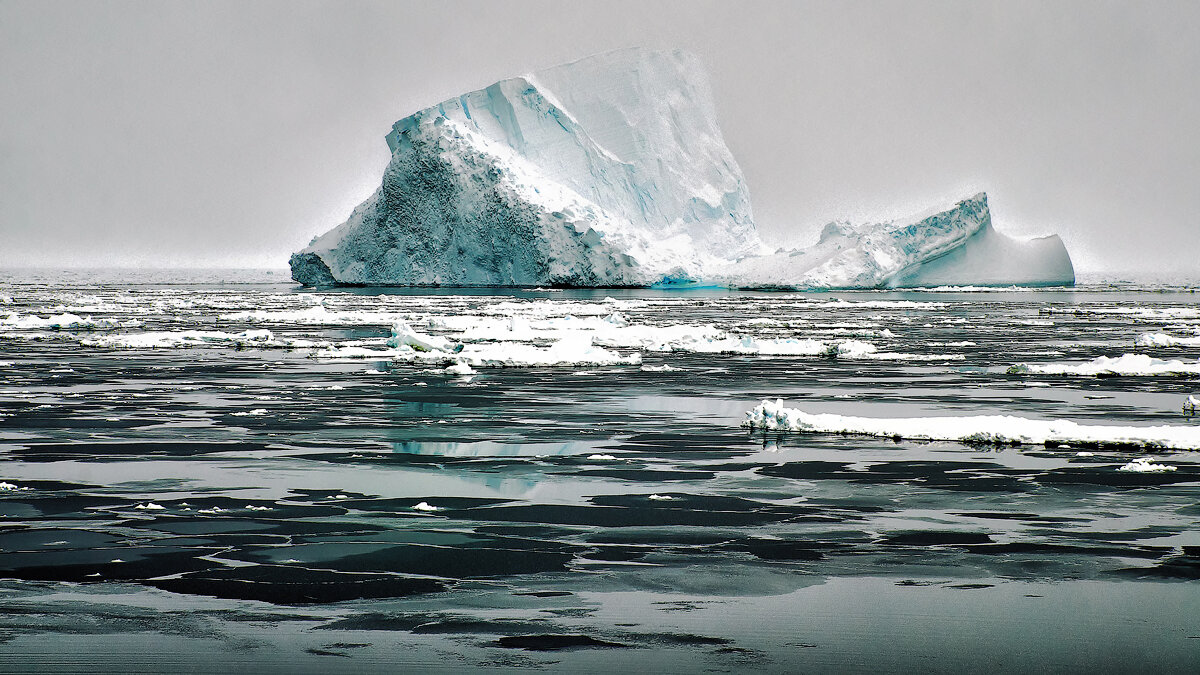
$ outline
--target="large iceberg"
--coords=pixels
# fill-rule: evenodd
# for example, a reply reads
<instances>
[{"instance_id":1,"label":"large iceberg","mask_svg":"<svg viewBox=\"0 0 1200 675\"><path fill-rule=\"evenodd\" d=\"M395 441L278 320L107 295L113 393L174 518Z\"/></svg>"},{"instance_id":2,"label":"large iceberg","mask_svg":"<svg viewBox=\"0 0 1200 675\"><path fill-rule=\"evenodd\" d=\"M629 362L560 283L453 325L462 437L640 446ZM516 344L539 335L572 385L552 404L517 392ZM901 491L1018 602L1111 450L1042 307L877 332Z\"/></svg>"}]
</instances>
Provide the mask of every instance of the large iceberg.
<instances>
[{"instance_id":1,"label":"large iceberg","mask_svg":"<svg viewBox=\"0 0 1200 675\"><path fill-rule=\"evenodd\" d=\"M397 121L386 138L392 156L379 189L344 222L291 257L292 278L306 285L503 286L636 286L707 283L739 287L867 287L954 284L1072 283L1071 262L1057 237L1021 244L992 230L985 196L978 195L945 210L907 222L865 226L831 225L812 249L771 252L756 233L746 183L721 134L704 70L698 58L685 52L634 48L603 54L512 79L453 98Z\"/></svg>"}]
</instances>

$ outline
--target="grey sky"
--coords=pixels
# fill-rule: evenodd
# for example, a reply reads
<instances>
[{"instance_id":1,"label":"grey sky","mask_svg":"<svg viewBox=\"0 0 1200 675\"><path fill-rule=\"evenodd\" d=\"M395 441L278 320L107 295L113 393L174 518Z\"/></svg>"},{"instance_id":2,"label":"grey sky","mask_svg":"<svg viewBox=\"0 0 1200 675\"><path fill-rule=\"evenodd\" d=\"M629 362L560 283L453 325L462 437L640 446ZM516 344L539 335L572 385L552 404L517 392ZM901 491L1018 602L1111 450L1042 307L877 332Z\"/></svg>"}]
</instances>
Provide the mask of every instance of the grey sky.
<instances>
[{"instance_id":1,"label":"grey sky","mask_svg":"<svg viewBox=\"0 0 1200 675\"><path fill-rule=\"evenodd\" d=\"M541 2L23 2L0 0L0 265L285 265L288 254L339 222L377 186L388 156L383 136L397 118L453 95L544 66L623 46L684 47L707 62L726 139L747 176L759 227L769 242L807 243L828 219L885 219L986 189L998 229L1017 234L1060 232L1080 269L1200 272L1200 4L1193 2Z\"/></svg>"}]
</instances>

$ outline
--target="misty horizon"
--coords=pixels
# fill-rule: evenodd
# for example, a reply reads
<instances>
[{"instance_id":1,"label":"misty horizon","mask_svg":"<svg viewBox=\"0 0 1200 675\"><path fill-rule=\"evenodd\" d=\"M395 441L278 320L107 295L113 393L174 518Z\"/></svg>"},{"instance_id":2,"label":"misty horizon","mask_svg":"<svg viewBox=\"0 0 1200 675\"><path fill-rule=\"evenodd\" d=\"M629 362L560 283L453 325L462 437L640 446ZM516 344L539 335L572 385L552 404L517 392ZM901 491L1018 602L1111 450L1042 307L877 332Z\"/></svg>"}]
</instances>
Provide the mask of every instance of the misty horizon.
<instances>
[{"instance_id":1,"label":"misty horizon","mask_svg":"<svg viewBox=\"0 0 1200 675\"><path fill-rule=\"evenodd\" d=\"M0 175L8 188L0 204L3 267L285 267L289 255L346 218L376 187L389 158L383 135L395 120L452 96L536 69L625 46L680 48L696 53L707 66L724 137L747 178L758 230L775 246L813 243L822 225L833 220L880 222L987 191L998 231L1021 237L1059 233L1081 274L1192 275L1200 249L1190 217L1200 208L1200 134L1192 123L1200 111L1200 89L1189 75L1200 49L1189 37L1200 24L1200 10L1180 2L1141 7L1112 4L893 4L761 3L745 10L707 3L604 6L523 3L440 6L385 4L228 5L54 4L10 2L0 6L3 67ZM389 38L397 21L411 27L403 40Z\"/></svg>"}]
</instances>

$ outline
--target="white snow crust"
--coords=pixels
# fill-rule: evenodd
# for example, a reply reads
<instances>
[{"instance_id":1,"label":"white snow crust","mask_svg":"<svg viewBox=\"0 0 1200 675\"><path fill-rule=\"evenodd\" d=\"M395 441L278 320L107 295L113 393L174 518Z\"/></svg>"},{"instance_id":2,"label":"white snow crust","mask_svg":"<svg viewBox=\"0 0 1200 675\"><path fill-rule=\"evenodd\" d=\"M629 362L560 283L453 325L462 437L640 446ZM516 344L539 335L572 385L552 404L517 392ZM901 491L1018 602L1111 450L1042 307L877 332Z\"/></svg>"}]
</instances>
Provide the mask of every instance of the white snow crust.
<instances>
[{"instance_id":1,"label":"white snow crust","mask_svg":"<svg viewBox=\"0 0 1200 675\"><path fill-rule=\"evenodd\" d=\"M1144 427L1085 425L1066 420L1038 420L1006 415L984 416L902 418L872 418L845 416L834 414L810 414L798 409L785 407L781 399L765 400L747 413L743 426L755 429L893 437L917 440L942 440L974 443L1027 444L1067 444L1078 443L1108 445L1126 445L1191 450L1200 449L1200 426L1160 426Z\"/></svg>"}]
</instances>

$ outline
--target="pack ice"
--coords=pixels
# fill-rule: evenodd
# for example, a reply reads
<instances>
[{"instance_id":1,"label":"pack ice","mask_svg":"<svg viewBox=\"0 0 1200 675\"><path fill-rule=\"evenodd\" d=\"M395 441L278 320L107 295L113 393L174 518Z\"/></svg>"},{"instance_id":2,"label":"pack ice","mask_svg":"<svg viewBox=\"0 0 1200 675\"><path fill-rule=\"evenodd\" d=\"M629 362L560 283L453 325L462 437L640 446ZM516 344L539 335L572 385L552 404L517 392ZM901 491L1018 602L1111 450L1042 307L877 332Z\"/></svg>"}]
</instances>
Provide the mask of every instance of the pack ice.
<instances>
[{"instance_id":1,"label":"pack ice","mask_svg":"<svg viewBox=\"0 0 1200 675\"><path fill-rule=\"evenodd\" d=\"M348 220L291 257L292 278L305 285L508 286L646 286L660 284L716 284L737 287L875 287L962 284L1072 284L1071 261L1057 236L1022 243L993 231L984 194L904 222L856 226L831 223L813 248L771 252L756 233L746 183L720 132L706 75L698 58L686 52L633 48L599 55L511 79L448 100L397 121L386 137L392 156L378 191L355 209Z\"/></svg>"}]
</instances>

